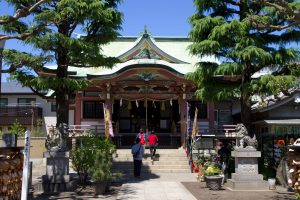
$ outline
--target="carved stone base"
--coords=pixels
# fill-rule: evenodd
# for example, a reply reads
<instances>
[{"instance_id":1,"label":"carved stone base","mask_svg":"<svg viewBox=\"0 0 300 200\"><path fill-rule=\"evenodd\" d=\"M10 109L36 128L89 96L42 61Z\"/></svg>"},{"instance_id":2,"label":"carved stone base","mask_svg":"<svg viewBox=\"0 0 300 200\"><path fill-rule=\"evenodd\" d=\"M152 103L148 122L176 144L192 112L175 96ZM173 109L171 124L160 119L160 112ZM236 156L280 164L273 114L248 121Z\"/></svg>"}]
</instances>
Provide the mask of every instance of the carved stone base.
<instances>
[{"instance_id":1,"label":"carved stone base","mask_svg":"<svg viewBox=\"0 0 300 200\"><path fill-rule=\"evenodd\" d=\"M228 179L230 180L227 180L228 187L233 190L256 190L254 191L263 190L269 190L269 186L267 181L262 181L264 180L258 181L260 180L254 181L237 181L232 179Z\"/></svg>"},{"instance_id":2,"label":"carved stone base","mask_svg":"<svg viewBox=\"0 0 300 200\"><path fill-rule=\"evenodd\" d=\"M233 190L268 190L269 186L267 182L263 180L263 176L260 174L258 174L258 157L261 157L261 152L254 149L248 148L239 148L234 151L231 152L232 157L235 157L235 173L232 174L232 179L228 179L228 186Z\"/></svg>"},{"instance_id":3,"label":"carved stone base","mask_svg":"<svg viewBox=\"0 0 300 200\"><path fill-rule=\"evenodd\" d=\"M54 192L58 192L69 191L73 190L76 185L76 182L71 180L69 173L69 152L51 151L46 151L48 152L44 152L44 156L46 159L46 175L42 175L42 182L36 184L35 189L41 192L49 193Z\"/></svg>"},{"instance_id":4,"label":"carved stone base","mask_svg":"<svg viewBox=\"0 0 300 200\"><path fill-rule=\"evenodd\" d=\"M76 180L71 180L70 182L64 183L46 183L41 181L33 185L34 191L37 193L54 193L59 192L74 191L76 188L78 181Z\"/></svg>"}]
</instances>

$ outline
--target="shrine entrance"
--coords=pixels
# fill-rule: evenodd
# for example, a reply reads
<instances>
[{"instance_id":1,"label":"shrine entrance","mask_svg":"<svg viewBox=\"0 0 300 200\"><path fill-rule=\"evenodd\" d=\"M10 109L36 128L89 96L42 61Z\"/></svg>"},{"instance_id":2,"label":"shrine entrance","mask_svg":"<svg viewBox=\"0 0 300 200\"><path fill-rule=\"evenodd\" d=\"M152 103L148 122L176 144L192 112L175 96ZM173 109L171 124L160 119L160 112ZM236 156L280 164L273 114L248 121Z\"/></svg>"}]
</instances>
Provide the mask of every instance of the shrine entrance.
<instances>
[{"instance_id":1,"label":"shrine entrance","mask_svg":"<svg viewBox=\"0 0 300 200\"><path fill-rule=\"evenodd\" d=\"M118 123L119 129L119 133L133 133L135 134L139 132L140 128L142 128L149 131L153 130L158 133L177 133L176 124L180 121L180 117L178 104L178 100L162 101L147 101L147 107L146 105L146 101L139 101L124 101L121 106L120 103L115 101L114 108L113 121Z\"/></svg>"}]
</instances>

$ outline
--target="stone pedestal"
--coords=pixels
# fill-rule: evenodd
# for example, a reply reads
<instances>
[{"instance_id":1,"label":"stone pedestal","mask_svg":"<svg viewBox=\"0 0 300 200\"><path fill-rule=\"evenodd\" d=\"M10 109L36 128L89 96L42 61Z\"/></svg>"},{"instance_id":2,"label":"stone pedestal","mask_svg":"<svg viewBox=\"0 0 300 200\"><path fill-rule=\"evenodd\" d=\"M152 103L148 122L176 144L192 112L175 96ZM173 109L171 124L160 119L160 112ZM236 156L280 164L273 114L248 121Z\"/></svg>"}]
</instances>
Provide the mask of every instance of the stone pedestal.
<instances>
[{"instance_id":1,"label":"stone pedestal","mask_svg":"<svg viewBox=\"0 0 300 200\"><path fill-rule=\"evenodd\" d=\"M17 147L17 134L3 134L2 137L2 147Z\"/></svg>"},{"instance_id":2,"label":"stone pedestal","mask_svg":"<svg viewBox=\"0 0 300 200\"><path fill-rule=\"evenodd\" d=\"M43 154L44 158L46 158L46 175L42 175L42 183L34 188L38 189L37 190L48 193L51 192L57 192L70 191L74 190L75 182L70 180L69 169L69 152L52 151L48 151Z\"/></svg>"},{"instance_id":3,"label":"stone pedestal","mask_svg":"<svg viewBox=\"0 0 300 200\"><path fill-rule=\"evenodd\" d=\"M268 183L266 183L268 182L263 180L263 176L260 174L258 174L258 158L261 157L261 152L254 149L249 148L242 148L238 149L238 147L236 150L231 152L231 156L236 158L235 159L235 173L232 174L232 179L228 179L228 186L233 190L269 190Z\"/></svg>"}]
</instances>

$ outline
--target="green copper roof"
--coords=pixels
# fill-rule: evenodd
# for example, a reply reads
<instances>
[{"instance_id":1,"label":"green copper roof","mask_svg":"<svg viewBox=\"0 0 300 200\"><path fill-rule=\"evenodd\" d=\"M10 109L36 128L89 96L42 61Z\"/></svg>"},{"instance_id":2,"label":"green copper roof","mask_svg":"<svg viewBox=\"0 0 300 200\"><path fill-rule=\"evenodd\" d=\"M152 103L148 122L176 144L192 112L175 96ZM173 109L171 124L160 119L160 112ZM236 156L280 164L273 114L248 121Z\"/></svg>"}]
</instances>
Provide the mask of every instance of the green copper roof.
<instances>
[{"instance_id":1,"label":"green copper roof","mask_svg":"<svg viewBox=\"0 0 300 200\"><path fill-rule=\"evenodd\" d=\"M75 76L79 77L111 75L119 71L128 66L147 65L165 66L170 69L172 69L181 74L186 74L195 71L196 67L195 65L200 61L218 62L214 56L206 57L201 57L193 56L188 52L188 47L191 43L187 37L156 37L144 30L144 33L138 37L118 37L115 41L103 46L101 50L105 56L118 57L122 62L117 64L111 69L96 67L98 68L89 68L69 67L69 71L75 71L77 72Z\"/></svg>"}]
</instances>

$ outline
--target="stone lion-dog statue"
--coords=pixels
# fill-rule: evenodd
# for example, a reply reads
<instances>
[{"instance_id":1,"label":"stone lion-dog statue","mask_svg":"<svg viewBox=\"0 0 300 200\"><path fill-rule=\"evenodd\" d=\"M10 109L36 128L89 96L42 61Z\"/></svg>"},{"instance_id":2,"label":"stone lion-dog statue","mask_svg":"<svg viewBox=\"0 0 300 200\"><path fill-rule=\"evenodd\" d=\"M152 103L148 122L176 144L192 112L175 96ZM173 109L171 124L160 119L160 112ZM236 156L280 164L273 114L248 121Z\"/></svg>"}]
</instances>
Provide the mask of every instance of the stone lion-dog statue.
<instances>
[{"instance_id":1,"label":"stone lion-dog statue","mask_svg":"<svg viewBox=\"0 0 300 200\"><path fill-rule=\"evenodd\" d=\"M256 149L258 144L257 143L256 135L254 134L253 138L250 137L246 128L243 124L237 124L235 129L237 138L238 139L240 140L237 143L237 148L244 148L244 144L246 143L246 148L252 148Z\"/></svg>"}]
</instances>

